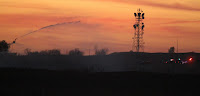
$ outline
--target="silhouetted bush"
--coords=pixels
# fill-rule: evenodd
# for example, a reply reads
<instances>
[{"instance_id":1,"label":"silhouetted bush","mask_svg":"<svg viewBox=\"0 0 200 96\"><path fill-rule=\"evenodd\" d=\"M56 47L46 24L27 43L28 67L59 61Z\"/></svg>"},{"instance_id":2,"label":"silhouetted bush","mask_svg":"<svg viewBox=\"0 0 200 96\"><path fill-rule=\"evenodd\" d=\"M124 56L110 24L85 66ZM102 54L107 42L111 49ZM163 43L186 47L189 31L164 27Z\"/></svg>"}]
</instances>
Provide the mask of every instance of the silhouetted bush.
<instances>
[{"instance_id":1,"label":"silhouetted bush","mask_svg":"<svg viewBox=\"0 0 200 96\"><path fill-rule=\"evenodd\" d=\"M24 50L25 55L30 55L31 53L31 49L27 48Z\"/></svg>"},{"instance_id":2,"label":"silhouetted bush","mask_svg":"<svg viewBox=\"0 0 200 96\"><path fill-rule=\"evenodd\" d=\"M55 56L62 54L59 52L61 51L57 49L54 49L50 50L43 50L38 53L41 55L57 55Z\"/></svg>"},{"instance_id":3,"label":"silhouetted bush","mask_svg":"<svg viewBox=\"0 0 200 96\"><path fill-rule=\"evenodd\" d=\"M31 52L27 55L40 55L38 51L33 51L35 52Z\"/></svg>"},{"instance_id":4,"label":"silhouetted bush","mask_svg":"<svg viewBox=\"0 0 200 96\"><path fill-rule=\"evenodd\" d=\"M77 48L73 49L75 50L70 50L69 53L70 56L83 56L84 54L85 53L81 51Z\"/></svg>"},{"instance_id":5,"label":"silhouetted bush","mask_svg":"<svg viewBox=\"0 0 200 96\"><path fill-rule=\"evenodd\" d=\"M128 51L132 53L134 51L132 50Z\"/></svg>"},{"instance_id":6,"label":"silhouetted bush","mask_svg":"<svg viewBox=\"0 0 200 96\"><path fill-rule=\"evenodd\" d=\"M107 55L109 50L107 49L109 48L104 48L102 49L95 49L95 55Z\"/></svg>"},{"instance_id":7,"label":"silhouetted bush","mask_svg":"<svg viewBox=\"0 0 200 96\"><path fill-rule=\"evenodd\" d=\"M171 48L167 51L170 53L175 53L175 48L173 47L169 47Z\"/></svg>"},{"instance_id":8,"label":"silhouetted bush","mask_svg":"<svg viewBox=\"0 0 200 96\"><path fill-rule=\"evenodd\" d=\"M48 55L61 55L61 53L59 49L54 49L46 51L48 52Z\"/></svg>"}]
</instances>

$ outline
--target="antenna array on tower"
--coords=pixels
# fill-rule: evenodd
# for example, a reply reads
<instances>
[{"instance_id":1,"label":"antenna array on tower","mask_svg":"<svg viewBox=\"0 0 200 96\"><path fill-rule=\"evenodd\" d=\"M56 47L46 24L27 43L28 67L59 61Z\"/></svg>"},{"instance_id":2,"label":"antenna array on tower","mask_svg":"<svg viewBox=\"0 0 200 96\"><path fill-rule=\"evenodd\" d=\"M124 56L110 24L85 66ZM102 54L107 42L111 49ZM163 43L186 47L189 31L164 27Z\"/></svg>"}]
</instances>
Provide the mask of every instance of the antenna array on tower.
<instances>
[{"instance_id":1,"label":"antenna array on tower","mask_svg":"<svg viewBox=\"0 0 200 96\"><path fill-rule=\"evenodd\" d=\"M134 14L136 21L136 22L133 26L135 30L134 37L133 38L133 42L132 51L136 50L134 51L139 52L141 52L139 51L144 50L144 43L143 39L144 29L144 25L143 21L144 17L144 14L142 10L138 9L137 11L139 12L135 13Z\"/></svg>"}]
</instances>

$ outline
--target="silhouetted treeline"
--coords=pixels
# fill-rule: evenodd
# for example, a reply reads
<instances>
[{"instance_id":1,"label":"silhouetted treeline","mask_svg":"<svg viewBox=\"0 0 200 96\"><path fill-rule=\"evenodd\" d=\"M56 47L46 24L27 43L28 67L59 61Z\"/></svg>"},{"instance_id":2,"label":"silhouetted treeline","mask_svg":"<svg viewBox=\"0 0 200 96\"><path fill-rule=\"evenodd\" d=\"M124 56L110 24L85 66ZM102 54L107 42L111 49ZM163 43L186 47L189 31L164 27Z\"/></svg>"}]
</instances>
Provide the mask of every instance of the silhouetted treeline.
<instances>
[{"instance_id":1,"label":"silhouetted treeline","mask_svg":"<svg viewBox=\"0 0 200 96\"><path fill-rule=\"evenodd\" d=\"M192 64L182 64L184 65L177 64L175 65L176 73L186 73L191 74L195 73L200 73L199 67L200 68L199 62L200 58L200 54L196 53L178 53L180 54L175 53L172 57L169 53L144 53L126 52L123 52L119 53L114 53L107 55L101 56L103 55L83 56L78 56L62 55L58 56L50 55L41 55L19 56L0 56L0 66L4 67L25 68L43 69L58 70L72 70L84 72L86 71L91 72L104 72L123 71L133 71L133 70L149 72L154 72L167 73L169 69L171 69L170 65L163 62L169 61L172 58L176 59L177 58L181 58L182 61L186 60L190 57L193 57L194 63Z\"/></svg>"},{"instance_id":2,"label":"silhouetted treeline","mask_svg":"<svg viewBox=\"0 0 200 96\"><path fill-rule=\"evenodd\" d=\"M106 48L98 49L98 46L96 46L94 47L95 53L95 55L107 55L109 50L110 49Z\"/></svg>"},{"instance_id":3,"label":"silhouetted treeline","mask_svg":"<svg viewBox=\"0 0 200 96\"><path fill-rule=\"evenodd\" d=\"M85 53L81 51L77 48L74 49L69 51L69 55L72 56L83 56L84 54Z\"/></svg>"},{"instance_id":4,"label":"silhouetted treeline","mask_svg":"<svg viewBox=\"0 0 200 96\"><path fill-rule=\"evenodd\" d=\"M59 49L43 50L39 52L40 51L33 51L32 53L31 49L28 49L28 48L24 50L26 56L27 55L53 55L58 56L56 55L61 55L61 53Z\"/></svg>"}]
</instances>

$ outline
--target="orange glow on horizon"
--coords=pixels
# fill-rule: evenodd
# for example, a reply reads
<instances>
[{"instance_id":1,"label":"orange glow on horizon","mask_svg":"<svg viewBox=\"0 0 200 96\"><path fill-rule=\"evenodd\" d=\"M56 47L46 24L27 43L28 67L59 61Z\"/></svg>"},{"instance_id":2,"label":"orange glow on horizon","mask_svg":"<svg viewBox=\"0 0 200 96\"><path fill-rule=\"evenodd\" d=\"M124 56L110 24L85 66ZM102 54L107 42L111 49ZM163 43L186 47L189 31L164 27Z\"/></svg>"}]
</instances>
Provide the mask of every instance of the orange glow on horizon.
<instances>
[{"instance_id":1,"label":"orange glow on horizon","mask_svg":"<svg viewBox=\"0 0 200 96\"><path fill-rule=\"evenodd\" d=\"M109 0L49 0L30 0L26 1L12 0L8 0L6 1L0 0L0 23L0 38L9 42L13 41L15 38L27 33L49 25L66 22L70 22L81 21L80 23L72 24L67 24L56 26L42 30L27 36L23 38L19 38L18 42L13 47L11 51L16 52L23 52L24 48L29 48L35 50L42 50L56 48L60 49L64 51L69 50L75 48L79 48L85 51L92 49L96 45L103 48L104 47L109 48L111 52L130 51L132 47L132 37L135 29L131 27L135 22L133 13L137 11L137 8L142 8L145 13L145 18L144 22L145 26L144 33L145 48L144 52L167 52L169 47L176 46L177 38L179 41L179 47L180 52L192 52L190 51L200 52L199 38L200 34L199 32L200 28L199 26L200 20L200 7L197 5L200 1L196 0L181 0L183 1L175 0L164 1L156 0L137 0L133 1Z\"/></svg>"}]
</instances>

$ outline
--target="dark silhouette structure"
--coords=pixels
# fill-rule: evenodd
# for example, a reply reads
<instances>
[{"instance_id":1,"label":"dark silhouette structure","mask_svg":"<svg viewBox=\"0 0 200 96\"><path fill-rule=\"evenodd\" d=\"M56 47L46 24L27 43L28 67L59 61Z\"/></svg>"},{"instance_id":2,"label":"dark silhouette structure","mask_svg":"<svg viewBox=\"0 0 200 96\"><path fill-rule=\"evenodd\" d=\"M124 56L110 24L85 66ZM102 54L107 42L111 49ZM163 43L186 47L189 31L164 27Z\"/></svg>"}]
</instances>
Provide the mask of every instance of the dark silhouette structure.
<instances>
[{"instance_id":1,"label":"dark silhouette structure","mask_svg":"<svg viewBox=\"0 0 200 96\"><path fill-rule=\"evenodd\" d=\"M17 37L12 43L8 43L4 40L0 41L0 52L8 52L8 51L10 47L10 45L15 44L17 39Z\"/></svg>"},{"instance_id":2,"label":"dark silhouette structure","mask_svg":"<svg viewBox=\"0 0 200 96\"><path fill-rule=\"evenodd\" d=\"M171 48L167 51L170 53L175 53L175 48L173 47L169 47Z\"/></svg>"},{"instance_id":3,"label":"dark silhouette structure","mask_svg":"<svg viewBox=\"0 0 200 96\"><path fill-rule=\"evenodd\" d=\"M8 52L9 48L10 48L10 44L8 44L5 40L1 40L3 41L0 41L0 52Z\"/></svg>"},{"instance_id":4,"label":"dark silhouette structure","mask_svg":"<svg viewBox=\"0 0 200 96\"><path fill-rule=\"evenodd\" d=\"M143 22L142 21L144 18L144 14L142 10L138 9L138 11L139 12L135 13L134 14L136 21L136 22L133 26L135 30L134 36L133 39L133 45L132 50L136 49L135 50L136 52L140 52L142 48L143 51L144 47L143 35L144 33L144 27L145 27Z\"/></svg>"}]
</instances>

